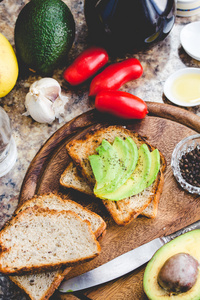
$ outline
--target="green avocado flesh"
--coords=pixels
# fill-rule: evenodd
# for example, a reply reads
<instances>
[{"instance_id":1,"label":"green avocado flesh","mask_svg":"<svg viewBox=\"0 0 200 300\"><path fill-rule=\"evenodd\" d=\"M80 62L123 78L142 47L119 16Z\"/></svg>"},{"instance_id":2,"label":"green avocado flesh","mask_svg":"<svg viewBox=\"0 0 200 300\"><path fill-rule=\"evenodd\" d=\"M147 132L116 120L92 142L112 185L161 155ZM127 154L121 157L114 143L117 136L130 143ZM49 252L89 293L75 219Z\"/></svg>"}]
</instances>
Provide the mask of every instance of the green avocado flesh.
<instances>
[{"instance_id":1,"label":"green avocado flesh","mask_svg":"<svg viewBox=\"0 0 200 300\"><path fill-rule=\"evenodd\" d=\"M146 144L142 144L138 150L134 141L129 137L124 140L118 137L116 137L112 146L107 140L103 140L101 145L96 150L98 154L92 155L89 158L90 162L96 181L94 189L94 193L98 198L116 201L130 197L139 193L152 184L156 178L160 167L160 155L157 149L150 153L148 146Z\"/></svg>"},{"instance_id":2,"label":"green avocado flesh","mask_svg":"<svg viewBox=\"0 0 200 300\"><path fill-rule=\"evenodd\" d=\"M151 166L150 171L146 180L146 188L150 186L155 180L159 171L160 167L160 154L158 150L159 149L156 149L151 152Z\"/></svg>"},{"instance_id":3,"label":"green avocado flesh","mask_svg":"<svg viewBox=\"0 0 200 300\"><path fill-rule=\"evenodd\" d=\"M109 156L102 156L104 155L103 151L99 152L99 148L97 148L98 155L94 155L89 158L96 181L97 182L95 186L94 191L95 195L100 195L106 193L111 193L116 190L122 185L126 182L135 169L138 159L138 150L136 145L134 141L129 139L124 140L118 137L116 137L112 146L109 144L113 149L113 157ZM106 169L107 176L103 175L103 177L101 180L99 177L98 171L93 161L92 162L94 156L102 158L103 165L98 169ZM109 163L110 167L108 169L107 166ZM104 140L101 145L105 144ZM102 173L104 172L99 171ZM111 154L111 149L110 152Z\"/></svg>"},{"instance_id":4,"label":"green avocado flesh","mask_svg":"<svg viewBox=\"0 0 200 300\"><path fill-rule=\"evenodd\" d=\"M100 176L95 177L95 178L97 182L96 187L97 185L97 189L100 189L109 183L111 183L116 180L117 176L119 176L120 163L116 149L107 141L103 139L102 143L96 150L101 158L102 164L101 169L102 167L102 171L101 171L103 176L101 176L100 181L96 179ZM92 161L90 156L90 161L94 174L98 172L95 168L94 164L92 164Z\"/></svg>"},{"instance_id":5,"label":"green avocado flesh","mask_svg":"<svg viewBox=\"0 0 200 300\"><path fill-rule=\"evenodd\" d=\"M142 144L138 151L139 156L138 161L136 167L134 171L126 182L122 185L115 191L111 193L98 195L98 197L103 198L101 199L115 200L115 201L127 198L137 194L141 192L145 189L146 180L148 175L150 171L151 163L151 156L147 144Z\"/></svg>"},{"instance_id":6,"label":"green avocado flesh","mask_svg":"<svg viewBox=\"0 0 200 300\"><path fill-rule=\"evenodd\" d=\"M197 280L193 287L189 290L187 292L183 292L178 294L170 294L158 284L158 275L160 270L166 261L174 255L180 253L187 253L194 257L198 261L200 261L200 229L197 229L184 234L178 237L161 247L154 255L147 265L144 274L143 280L143 284L144 290L149 300L173 300L177 299L186 300L200 300L200 272L198 272Z\"/></svg>"}]
</instances>

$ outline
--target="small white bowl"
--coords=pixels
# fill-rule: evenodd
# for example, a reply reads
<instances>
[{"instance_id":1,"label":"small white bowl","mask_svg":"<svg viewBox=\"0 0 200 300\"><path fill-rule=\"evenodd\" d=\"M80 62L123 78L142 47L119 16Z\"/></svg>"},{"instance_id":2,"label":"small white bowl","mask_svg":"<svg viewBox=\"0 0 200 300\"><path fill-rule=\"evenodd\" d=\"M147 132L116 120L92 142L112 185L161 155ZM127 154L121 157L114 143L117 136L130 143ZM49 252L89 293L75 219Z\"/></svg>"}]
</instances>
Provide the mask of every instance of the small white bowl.
<instances>
[{"instance_id":1,"label":"small white bowl","mask_svg":"<svg viewBox=\"0 0 200 300\"><path fill-rule=\"evenodd\" d=\"M195 15L199 13L200 13L200 0L178 0L177 3L177 16L186 17L194 16Z\"/></svg>"},{"instance_id":2,"label":"small white bowl","mask_svg":"<svg viewBox=\"0 0 200 300\"><path fill-rule=\"evenodd\" d=\"M171 75L169 76L164 85L164 93L167 98L172 102L180 106L189 107L195 106L200 104L200 68L184 68L177 71ZM196 73L198 77L197 80L199 80L199 85L197 86L199 93L199 97L194 100L192 101L194 102L186 102L185 100L181 100L180 98L175 91L175 85L178 79L180 79L188 75L188 76L192 75L197 76L195 75ZM194 91L194 88L192 87L187 89L189 92L189 94L191 90L191 95ZM189 81L187 77L187 81L183 88L186 88L187 86L187 82L194 82L193 80Z\"/></svg>"},{"instance_id":3,"label":"small white bowl","mask_svg":"<svg viewBox=\"0 0 200 300\"><path fill-rule=\"evenodd\" d=\"M194 22L190 23L183 28L180 34L180 40L183 47L187 54L191 56L193 58L197 60L200 60L200 21L196 21L198 22Z\"/></svg>"}]
</instances>

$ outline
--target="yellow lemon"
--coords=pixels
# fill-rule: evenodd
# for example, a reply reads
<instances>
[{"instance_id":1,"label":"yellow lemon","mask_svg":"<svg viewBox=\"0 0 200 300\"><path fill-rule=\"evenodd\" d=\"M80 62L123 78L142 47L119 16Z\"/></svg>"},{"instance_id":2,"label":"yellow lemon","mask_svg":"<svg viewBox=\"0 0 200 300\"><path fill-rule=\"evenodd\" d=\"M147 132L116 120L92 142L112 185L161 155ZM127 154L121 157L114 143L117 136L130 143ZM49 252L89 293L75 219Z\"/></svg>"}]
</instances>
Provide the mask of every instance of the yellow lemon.
<instances>
[{"instance_id":1,"label":"yellow lemon","mask_svg":"<svg viewBox=\"0 0 200 300\"><path fill-rule=\"evenodd\" d=\"M11 45L7 39L0 33L0 98L3 97L9 93L15 85L17 80L19 70L18 65L17 59L14 51Z\"/></svg>"}]
</instances>

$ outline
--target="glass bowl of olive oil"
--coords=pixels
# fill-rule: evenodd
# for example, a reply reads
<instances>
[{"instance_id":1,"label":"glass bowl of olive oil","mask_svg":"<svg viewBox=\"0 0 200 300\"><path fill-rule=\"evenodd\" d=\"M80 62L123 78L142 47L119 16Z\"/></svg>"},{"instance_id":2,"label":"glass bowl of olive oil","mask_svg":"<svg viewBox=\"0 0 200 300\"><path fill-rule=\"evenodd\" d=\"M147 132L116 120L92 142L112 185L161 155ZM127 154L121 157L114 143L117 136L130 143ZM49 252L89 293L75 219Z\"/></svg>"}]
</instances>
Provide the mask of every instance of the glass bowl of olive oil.
<instances>
[{"instance_id":1,"label":"glass bowl of olive oil","mask_svg":"<svg viewBox=\"0 0 200 300\"><path fill-rule=\"evenodd\" d=\"M185 138L178 143L174 149L172 154L171 165L173 173L176 179L182 188L193 194L200 194L200 134L196 134Z\"/></svg>"},{"instance_id":2,"label":"glass bowl of olive oil","mask_svg":"<svg viewBox=\"0 0 200 300\"><path fill-rule=\"evenodd\" d=\"M171 75L169 76L164 85L164 93L167 98L172 102L177 105L185 107L189 107L199 105L200 103L200 68L184 68L177 71Z\"/></svg>"}]
</instances>

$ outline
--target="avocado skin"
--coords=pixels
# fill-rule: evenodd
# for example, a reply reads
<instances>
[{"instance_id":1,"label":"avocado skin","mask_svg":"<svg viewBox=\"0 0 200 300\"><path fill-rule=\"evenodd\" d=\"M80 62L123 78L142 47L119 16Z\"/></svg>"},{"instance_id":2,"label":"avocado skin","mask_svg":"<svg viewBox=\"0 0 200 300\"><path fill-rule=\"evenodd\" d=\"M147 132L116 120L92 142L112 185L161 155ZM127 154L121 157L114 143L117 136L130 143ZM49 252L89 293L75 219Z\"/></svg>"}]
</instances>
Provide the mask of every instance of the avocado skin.
<instances>
[{"instance_id":1,"label":"avocado skin","mask_svg":"<svg viewBox=\"0 0 200 300\"><path fill-rule=\"evenodd\" d=\"M18 59L25 67L35 71L43 75L50 75L55 69L57 67L66 60L67 55L72 46L75 36L75 22L72 13L66 4L60 0L32 0L24 6L20 12L16 21L14 34L15 38L15 45Z\"/></svg>"},{"instance_id":2,"label":"avocado skin","mask_svg":"<svg viewBox=\"0 0 200 300\"><path fill-rule=\"evenodd\" d=\"M169 300L173 299L182 300L200 300L200 274L198 274L197 280L195 284L191 289L184 293L176 294L170 296L169 292L165 291L164 289L160 287L157 280L159 272L162 267L167 260L174 255L183 252L187 253L194 257L196 260L200 261L200 254L199 250L200 246L200 228L186 233L178 237L161 247L154 255L147 265L144 274L143 281L143 285L144 291L147 296L149 300Z\"/></svg>"}]
</instances>

